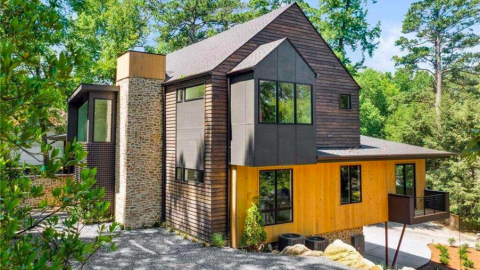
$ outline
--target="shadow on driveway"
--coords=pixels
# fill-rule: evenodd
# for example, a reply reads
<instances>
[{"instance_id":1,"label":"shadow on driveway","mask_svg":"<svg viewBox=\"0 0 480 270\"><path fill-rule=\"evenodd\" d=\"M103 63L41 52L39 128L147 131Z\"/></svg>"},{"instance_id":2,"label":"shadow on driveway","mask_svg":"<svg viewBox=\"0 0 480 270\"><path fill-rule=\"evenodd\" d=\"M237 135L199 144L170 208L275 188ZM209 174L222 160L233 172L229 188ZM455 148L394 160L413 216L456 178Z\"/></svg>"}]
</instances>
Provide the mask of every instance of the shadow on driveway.
<instances>
[{"instance_id":1,"label":"shadow on driveway","mask_svg":"<svg viewBox=\"0 0 480 270\"><path fill-rule=\"evenodd\" d=\"M245 270L268 269L318 269L347 270L351 268L340 265L322 257L315 258L282 256L268 253L249 253L229 248L205 248L199 243L193 243L163 229L143 229L145 230L124 231L120 232L120 236L115 239L118 247L118 251L112 252L101 250L86 264L85 269L191 269L195 270L206 269L234 269Z\"/></svg>"}]
</instances>

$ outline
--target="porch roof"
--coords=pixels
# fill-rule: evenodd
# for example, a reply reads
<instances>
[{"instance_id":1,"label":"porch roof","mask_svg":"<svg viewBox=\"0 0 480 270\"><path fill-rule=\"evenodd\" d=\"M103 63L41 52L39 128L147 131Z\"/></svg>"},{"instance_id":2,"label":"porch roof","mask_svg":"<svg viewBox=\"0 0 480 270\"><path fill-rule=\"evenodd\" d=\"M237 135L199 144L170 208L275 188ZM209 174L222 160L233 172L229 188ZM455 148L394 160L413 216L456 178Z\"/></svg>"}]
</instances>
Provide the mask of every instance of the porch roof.
<instances>
[{"instance_id":1,"label":"porch roof","mask_svg":"<svg viewBox=\"0 0 480 270\"><path fill-rule=\"evenodd\" d=\"M392 159L440 158L443 157L443 158L457 155L457 153L435 150L417 146L401 143L365 136L360 137L361 146L356 148L317 148L317 158L318 162L335 161L373 160Z\"/></svg>"}]
</instances>

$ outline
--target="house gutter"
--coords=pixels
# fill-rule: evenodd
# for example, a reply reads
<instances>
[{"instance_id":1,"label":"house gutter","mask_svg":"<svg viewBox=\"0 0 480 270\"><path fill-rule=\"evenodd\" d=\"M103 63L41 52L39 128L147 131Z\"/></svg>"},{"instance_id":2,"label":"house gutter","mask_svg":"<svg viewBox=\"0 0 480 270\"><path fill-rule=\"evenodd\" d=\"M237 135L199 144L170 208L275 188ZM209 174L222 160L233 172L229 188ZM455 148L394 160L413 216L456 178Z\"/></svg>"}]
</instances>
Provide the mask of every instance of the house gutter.
<instances>
[{"instance_id":1,"label":"house gutter","mask_svg":"<svg viewBox=\"0 0 480 270\"><path fill-rule=\"evenodd\" d=\"M227 201L226 208L227 206L226 217L226 224L227 234L226 232L227 239L231 240L230 229L230 211L231 207L230 194L230 184L229 186L230 178L230 173L231 151L230 147L231 145L231 92L230 77L227 77L227 93L228 97L227 108L227 161L226 172L227 180L226 187Z\"/></svg>"}]
</instances>

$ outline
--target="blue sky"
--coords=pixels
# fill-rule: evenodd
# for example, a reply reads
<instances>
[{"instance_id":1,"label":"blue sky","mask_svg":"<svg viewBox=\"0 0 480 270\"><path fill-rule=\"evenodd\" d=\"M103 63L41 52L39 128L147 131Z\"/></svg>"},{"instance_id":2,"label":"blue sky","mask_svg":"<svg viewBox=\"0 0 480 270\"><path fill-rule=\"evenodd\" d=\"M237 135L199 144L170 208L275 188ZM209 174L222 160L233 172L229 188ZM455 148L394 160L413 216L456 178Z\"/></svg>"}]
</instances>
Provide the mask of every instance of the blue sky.
<instances>
[{"instance_id":1,"label":"blue sky","mask_svg":"<svg viewBox=\"0 0 480 270\"><path fill-rule=\"evenodd\" d=\"M377 50L375 50L372 58L367 58L365 62L365 66L386 72L395 72L395 67L392 58L395 55L403 55L400 49L394 45L395 41L402 35L401 30L404 17L414 0L378 0L377 4L368 3L368 14L367 19L370 24L374 25L380 20L382 31ZM349 56L354 60L359 60L361 56L361 53L347 52ZM305 0L312 6L318 7L318 0Z\"/></svg>"}]
</instances>

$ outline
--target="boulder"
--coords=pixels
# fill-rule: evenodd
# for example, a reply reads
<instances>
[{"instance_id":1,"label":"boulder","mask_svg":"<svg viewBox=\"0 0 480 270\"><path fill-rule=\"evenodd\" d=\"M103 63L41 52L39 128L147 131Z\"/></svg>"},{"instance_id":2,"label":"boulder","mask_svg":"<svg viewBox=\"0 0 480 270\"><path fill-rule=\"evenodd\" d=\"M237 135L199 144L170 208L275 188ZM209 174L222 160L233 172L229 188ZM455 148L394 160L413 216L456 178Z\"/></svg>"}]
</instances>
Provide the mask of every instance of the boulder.
<instances>
[{"instance_id":1,"label":"boulder","mask_svg":"<svg viewBox=\"0 0 480 270\"><path fill-rule=\"evenodd\" d=\"M275 250L272 251L272 254L280 254L280 251L275 249Z\"/></svg>"},{"instance_id":2,"label":"boulder","mask_svg":"<svg viewBox=\"0 0 480 270\"><path fill-rule=\"evenodd\" d=\"M321 251L313 250L309 250L311 251L308 251L300 255L300 256L315 257L319 257L323 256L323 252Z\"/></svg>"},{"instance_id":3,"label":"boulder","mask_svg":"<svg viewBox=\"0 0 480 270\"><path fill-rule=\"evenodd\" d=\"M287 255L294 256L301 255L306 252L311 251L307 247L301 244L297 244L293 246L288 246L283 249L283 250L279 253L283 255Z\"/></svg>"},{"instance_id":4,"label":"boulder","mask_svg":"<svg viewBox=\"0 0 480 270\"><path fill-rule=\"evenodd\" d=\"M364 258L353 246L346 244L340 240L336 240L325 249L324 256L330 259L339 263L356 269L365 270L371 270L375 267L374 263Z\"/></svg>"},{"instance_id":5,"label":"boulder","mask_svg":"<svg viewBox=\"0 0 480 270\"><path fill-rule=\"evenodd\" d=\"M376 265L370 270L384 270L382 266L380 265Z\"/></svg>"}]
</instances>

